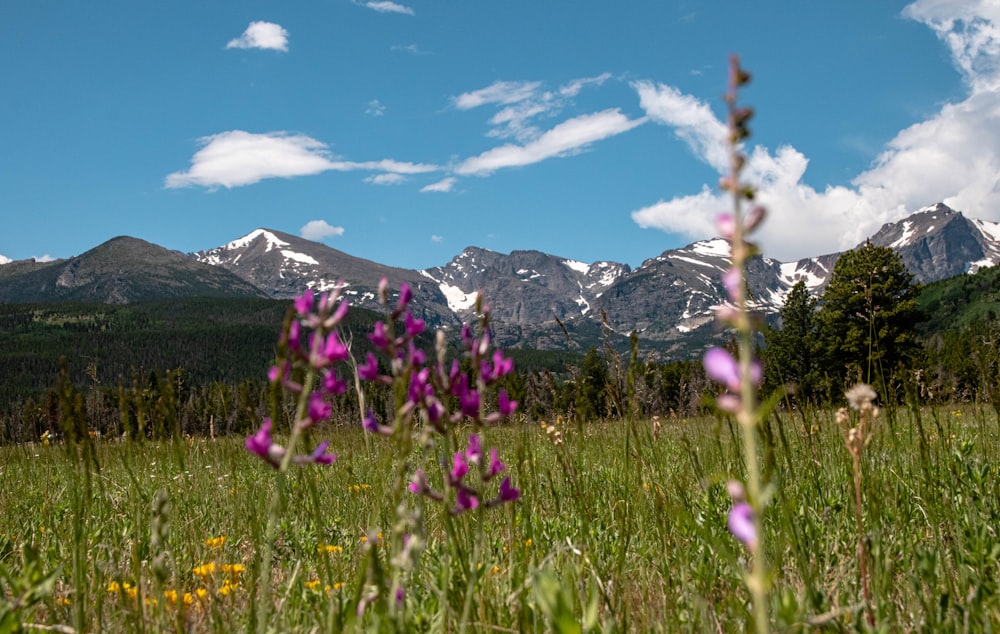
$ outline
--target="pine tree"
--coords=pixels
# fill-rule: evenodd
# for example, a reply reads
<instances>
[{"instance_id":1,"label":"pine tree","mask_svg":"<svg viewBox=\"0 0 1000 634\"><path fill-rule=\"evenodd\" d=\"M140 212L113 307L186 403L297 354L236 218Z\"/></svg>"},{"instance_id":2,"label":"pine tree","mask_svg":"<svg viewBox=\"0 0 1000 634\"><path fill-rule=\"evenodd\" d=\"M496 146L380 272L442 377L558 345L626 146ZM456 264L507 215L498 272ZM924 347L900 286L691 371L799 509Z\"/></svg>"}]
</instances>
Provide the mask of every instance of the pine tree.
<instances>
[{"instance_id":1,"label":"pine tree","mask_svg":"<svg viewBox=\"0 0 1000 634\"><path fill-rule=\"evenodd\" d=\"M863 246L844 254L838 259L829 283L819 302L818 323L818 338L824 365L823 369L834 381L829 384L830 396L837 394L846 382L864 381L876 386L885 394L893 376L919 350L915 327L923 318L915 299L919 289L897 253L888 247L879 247L867 242Z\"/></svg>"},{"instance_id":2,"label":"pine tree","mask_svg":"<svg viewBox=\"0 0 1000 634\"><path fill-rule=\"evenodd\" d=\"M817 301L809 292L804 282L799 281L791 289L779 313L781 324L780 329L768 331L766 335L766 348L765 355L768 379L787 386L796 386L795 393L799 401L810 400L813 394L818 364L818 353L817 340L818 322L816 312Z\"/></svg>"}]
</instances>

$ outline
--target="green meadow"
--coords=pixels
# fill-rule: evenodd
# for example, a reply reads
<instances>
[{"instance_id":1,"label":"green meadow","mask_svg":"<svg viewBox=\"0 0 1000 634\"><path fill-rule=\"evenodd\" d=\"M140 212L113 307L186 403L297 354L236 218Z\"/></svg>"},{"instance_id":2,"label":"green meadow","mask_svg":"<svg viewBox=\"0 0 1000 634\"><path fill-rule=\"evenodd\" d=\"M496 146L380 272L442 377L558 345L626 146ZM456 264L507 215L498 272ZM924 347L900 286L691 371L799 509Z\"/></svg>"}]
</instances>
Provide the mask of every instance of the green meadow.
<instances>
[{"instance_id":1,"label":"green meadow","mask_svg":"<svg viewBox=\"0 0 1000 634\"><path fill-rule=\"evenodd\" d=\"M519 420L481 431L501 452L521 496L515 503L450 515L446 507L397 489L394 444L358 428L327 426L316 433L339 456L334 465L292 469L281 483L269 466L246 451L242 438L182 439L164 443L103 441L35 443L0 448L0 631L178 632L395 630L472 632L743 631L751 627L751 606L744 581L746 550L726 529L727 479L744 477L737 425L724 417L575 423ZM778 631L994 631L1000 624L1000 501L997 496L1000 443L997 414L991 406L882 411L862 460L863 513L875 628L866 623L860 586L851 456L831 411L819 410L771 417L763 427L760 460L773 496L764 517L764 539L771 581L768 597L771 624ZM391 575L397 499L422 512L425 547L406 577L405 592L392 612L364 602L380 575ZM261 586L265 531L276 485L285 487L270 553L267 593Z\"/></svg>"}]
</instances>

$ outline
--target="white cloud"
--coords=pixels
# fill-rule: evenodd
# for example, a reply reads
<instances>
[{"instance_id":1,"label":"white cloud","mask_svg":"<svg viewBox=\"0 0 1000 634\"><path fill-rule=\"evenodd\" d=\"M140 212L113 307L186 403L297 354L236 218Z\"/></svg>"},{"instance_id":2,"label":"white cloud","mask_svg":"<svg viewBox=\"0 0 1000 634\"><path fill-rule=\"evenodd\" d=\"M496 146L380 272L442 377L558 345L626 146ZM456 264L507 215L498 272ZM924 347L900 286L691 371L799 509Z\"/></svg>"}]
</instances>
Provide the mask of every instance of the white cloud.
<instances>
[{"instance_id":1,"label":"white cloud","mask_svg":"<svg viewBox=\"0 0 1000 634\"><path fill-rule=\"evenodd\" d=\"M165 180L165 188L178 188L194 186L213 188L221 187L230 188L252 184L267 178L286 178L318 174L329 170L342 171L360 170L412 174L438 171L438 166L388 160L361 162L335 160L329 156L326 144L307 136L276 132L256 134L240 130L233 130L202 138L198 141L203 147L191 158L191 166L187 171L171 173Z\"/></svg>"},{"instance_id":2,"label":"white cloud","mask_svg":"<svg viewBox=\"0 0 1000 634\"><path fill-rule=\"evenodd\" d=\"M404 52L413 55L426 55L430 53L423 50L416 44L411 44L407 45L394 45L389 49L394 52Z\"/></svg>"},{"instance_id":3,"label":"white cloud","mask_svg":"<svg viewBox=\"0 0 1000 634\"><path fill-rule=\"evenodd\" d=\"M612 77L611 74L606 72L598 76L593 77L576 79L559 88L559 93L564 97L575 97L585 87L589 85L599 86Z\"/></svg>"},{"instance_id":4,"label":"white cloud","mask_svg":"<svg viewBox=\"0 0 1000 634\"><path fill-rule=\"evenodd\" d=\"M412 8L387 0L383 0L381 1L371 1L364 3L366 7L382 13L396 13L410 15L416 15Z\"/></svg>"},{"instance_id":5,"label":"white cloud","mask_svg":"<svg viewBox=\"0 0 1000 634\"><path fill-rule=\"evenodd\" d=\"M308 222L300 228L300 237L310 240L321 240L328 237L335 236L340 236L344 234L344 228L340 226L332 226L324 220L312 220Z\"/></svg>"},{"instance_id":6,"label":"white cloud","mask_svg":"<svg viewBox=\"0 0 1000 634\"><path fill-rule=\"evenodd\" d=\"M45 263L51 262L55 261L55 258L49 254L44 254L44 255L33 258L36 262Z\"/></svg>"},{"instance_id":7,"label":"white cloud","mask_svg":"<svg viewBox=\"0 0 1000 634\"><path fill-rule=\"evenodd\" d=\"M176 172L166 177L166 188L176 188L192 186L215 187L221 186L228 188L252 184L266 178L299 176L317 174L334 168L334 164L327 154L326 145L305 135L292 135L281 132L255 134L239 130L233 130L205 137L198 141L204 146L192 157L190 169L185 172Z\"/></svg>"},{"instance_id":8,"label":"white cloud","mask_svg":"<svg viewBox=\"0 0 1000 634\"><path fill-rule=\"evenodd\" d=\"M441 180L421 188L420 192L451 192L457 180L455 177L448 177Z\"/></svg>"},{"instance_id":9,"label":"white cloud","mask_svg":"<svg viewBox=\"0 0 1000 634\"><path fill-rule=\"evenodd\" d=\"M935 115L896 134L870 168L855 177L849 186L828 186L820 191L802 182L809 160L792 146L781 146L774 152L759 146L750 148L746 179L760 188L758 200L768 207L769 217L759 235L766 254L784 261L852 247L887 222L896 221L919 208L941 201L971 216L1000 221L1000 4L970 1L960 6L939 0L920 0L905 8L904 15L929 25L949 48L970 92L962 102L944 105ZM724 139L725 127L703 103L668 86L639 82L634 85L646 112L655 121L672 127L698 157L722 173L726 170ZM713 218L730 203L714 186L705 185L698 194L666 200L632 212L633 220L643 227L653 227L699 239L716 234Z\"/></svg>"},{"instance_id":10,"label":"white cloud","mask_svg":"<svg viewBox=\"0 0 1000 634\"><path fill-rule=\"evenodd\" d=\"M385 111L385 106L377 99L369 101L366 107L365 113L371 116L380 117L384 115Z\"/></svg>"},{"instance_id":11,"label":"white cloud","mask_svg":"<svg viewBox=\"0 0 1000 634\"><path fill-rule=\"evenodd\" d=\"M432 234L430 238L432 242L439 243L444 241L444 237L436 234Z\"/></svg>"},{"instance_id":12,"label":"white cloud","mask_svg":"<svg viewBox=\"0 0 1000 634\"><path fill-rule=\"evenodd\" d=\"M469 174L484 175L501 168L521 166L536 163L549 158L563 156L581 151L591 143L625 132L645 122L646 118L631 120L616 108L576 117L563 122L542 134L535 140L525 145L507 144L487 151L477 156L465 160L454 171L459 174Z\"/></svg>"},{"instance_id":13,"label":"white cloud","mask_svg":"<svg viewBox=\"0 0 1000 634\"><path fill-rule=\"evenodd\" d=\"M397 173L383 173L385 174L380 174L369 176L364 179L365 182L380 185L397 185L407 181L406 177Z\"/></svg>"},{"instance_id":14,"label":"white cloud","mask_svg":"<svg viewBox=\"0 0 1000 634\"><path fill-rule=\"evenodd\" d=\"M498 81L485 88L465 93L453 98L454 105L459 109L463 110L475 108L487 104L507 104L516 103L532 97L537 89L541 86L541 82L520 82Z\"/></svg>"},{"instance_id":15,"label":"white cloud","mask_svg":"<svg viewBox=\"0 0 1000 634\"><path fill-rule=\"evenodd\" d=\"M226 45L226 49L237 48L246 49L251 48L268 49L288 52L288 32L278 24L261 21L255 21L250 24L241 36L230 41Z\"/></svg>"},{"instance_id":16,"label":"white cloud","mask_svg":"<svg viewBox=\"0 0 1000 634\"><path fill-rule=\"evenodd\" d=\"M0 256L0 265L6 264L11 262L14 261L5 256L1 255Z\"/></svg>"}]
</instances>

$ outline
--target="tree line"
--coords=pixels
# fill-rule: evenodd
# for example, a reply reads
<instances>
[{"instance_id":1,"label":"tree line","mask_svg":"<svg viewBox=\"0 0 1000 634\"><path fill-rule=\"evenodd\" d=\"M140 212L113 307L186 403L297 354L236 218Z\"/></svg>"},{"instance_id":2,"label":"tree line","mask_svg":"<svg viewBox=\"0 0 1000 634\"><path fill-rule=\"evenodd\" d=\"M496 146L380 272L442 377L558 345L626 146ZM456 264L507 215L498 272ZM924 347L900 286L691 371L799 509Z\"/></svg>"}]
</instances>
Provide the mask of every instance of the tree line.
<instances>
[{"instance_id":1,"label":"tree line","mask_svg":"<svg viewBox=\"0 0 1000 634\"><path fill-rule=\"evenodd\" d=\"M276 344L276 327L288 309L287 301L206 299L157 302L132 306L0 306L0 371L5 378L0 387L0 442L24 442L60 432L62 413L70 405L85 413L95 434L139 439L250 433L274 408L291 417L290 405L279 403L265 376ZM920 288L893 250L868 243L840 257L824 292L815 298L801 281L790 290L774 326L764 326L758 348L765 370L764 396L779 391L785 407L820 406L839 402L846 386L862 380L873 385L888 402L932 402L965 401L989 402L1000 408L1000 323L997 318L1000 271L992 269ZM633 416L689 417L705 412L707 398L716 388L707 381L699 359L665 361L642 356L634 337L632 353L621 353L608 344L582 354L569 351L507 350L515 362L515 372L505 377L503 386L528 420L544 420L559 416L576 421ZM368 349L367 334L380 316L367 310L351 311L346 334L362 358ZM335 425L355 424L361 419L357 396L349 392L336 404ZM365 402L389 411L394 396L376 385L365 385ZM423 347L433 349L429 335Z\"/></svg>"}]
</instances>

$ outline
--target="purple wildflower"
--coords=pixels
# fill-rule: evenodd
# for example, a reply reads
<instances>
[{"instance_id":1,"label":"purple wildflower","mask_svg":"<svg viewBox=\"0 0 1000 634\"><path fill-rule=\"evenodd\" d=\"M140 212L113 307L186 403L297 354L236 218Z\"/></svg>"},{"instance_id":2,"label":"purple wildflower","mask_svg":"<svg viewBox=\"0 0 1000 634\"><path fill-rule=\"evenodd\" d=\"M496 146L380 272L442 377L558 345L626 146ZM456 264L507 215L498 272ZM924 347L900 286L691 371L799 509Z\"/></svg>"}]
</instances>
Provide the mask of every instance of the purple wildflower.
<instances>
[{"instance_id":1,"label":"purple wildflower","mask_svg":"<svg viewBox=\"0 0 1000 634\"><path fill-rule=\"evenodd\" d=\"M481 459L482 453L480 439L477 434L470 434L467 448L465 453L465 457L468 463L474 465L478 465Z\"/></svg>"},{"instance_id":2,"label":"purple wildflower","mask_svg":"<svg viewBox=\"0 0 1000 634\"><path fill-rule=\"evenodd\" d=\"M740 380L738 364L734 358L726 351L720 348L714 347L706 352L703 359L704 367L709 378L724 384L731 392L738 392L740 388Z\"/></svg>"},{"instance_id":3,"label":"purple wildflower","mask_svg":"<svg viewBox=\"0 0 1000 634\"><path fill-rule=\"evenodd\" d=\"M451 482L455 484L460 483L468 472L468 464L462 452L455 452L453 460L453 466L451 472Z\"/></svg>"},{"instance_id":4,"label":"purple wildflower","mask_svg":"<svg viewBox=\"0 0 1000 634\"><path fill-rule=\"evenodd\" d=\"M295 298L294 303L295 308L298 315L304 316L312 310L314 299L313 291L311 289L307 289L302 295Z\"/></svg>"},{"instance_id":5,"label":"purple wildflower","mask_svg":"<svg viewBox=\"0 0 1000 634\"><path fill-rule=\"evenodd\" d=\"M285 454L285 449L274 443L270 433L272 422L270 418L265 418L257 432L253 435L246 438L245 445L248 451L257 455L269 463L273 467L278 468Z\"/></svg>"},{"instance_id":6,"label":"purple wildflower","mask_svg":"<svg viewBox=\"0 0 1000 634\"><path fill-rule=\"evenodd\" d=\"M327 453L327 449L329 444L327 441L322 441L316 448L311 455L311 462L319 464L330 465L336 460L337 456L332 453Z\"/></svg>"},{"instance_id":7,"label":"purple wildflower","mask_svg":"<svg viewBox=\"0 0 1000 634\"><path fill-rule=\"evenodd\" d=\"M464 488L460 488L456 494L456 505L452 512L456 514L477 508L479 503L478 499L474 493Z\"/></svg>"},{"instance_id":8,"label":"purple wildflower","mask_svg":"<svg viewBox=\"0 0 1000 634\"><path fill-rule=\"evenodd\" d=\"M343 394L347 390L347 385L346 381L340 379L332 369L324 373L322 385L324 393L331 396Z\"/></svg>"},{"instance_id":9,"label":"purple wildflower","mask_svg":"<svg viewBox=\"0 0 1000 634\"><path fill-rule=\"evenodd\" d=\"M519 497L520 493L519 489L515 488L511 485L510 477L505 477L501 483L500 488L500 493L499 498L501 502L511 502L516 501Z\"/></svg>"},{"instance_id":10,"label":"purple wildflower","mask_svg":"<svg viewBox=\"0 0 1000 634\"><path fill-rule=\"evenodd\" d=\"M411 313L407 312L404 319L406 333L412 336L420 335L424 330L425 324L424 320L414 318Z\"/></svg>"},{"instance_id":11,"label":"purple wildflower","mask_svg":"<svg viewBox=\"0 0 1000 634\"><path fill-rule=\"evenodd\" d=\"M375 324L372 333L368 335L369 340L378 348L382 350L388 350L390 343L385 325L380 321Z\"/></svg>"},{"instance_id":12,"label":"purple wildflower","mask_svg":"<svg viewBox=\"0 0 1000 634\"><path fill-rule=\"evenodd\" d=\"M378 362L374 355L368 351L365 362L357 367L357 374L360 379L366 381L373 381L377 379L378 375Z\"/></svg>"},{"instance_id":13,"label":"purple wildflower","mask_svg":"<svg viewBox=\"0 0 1000 634\"><path fill-rule=\"evenodd\" d=\"M509 416L515 412L518 404L518 402L509 399L506 389L501 389L498 394L498 405L499 411L502 416Z\"/></svg>"},{"instance_id":14,"label":"purple wildflower","mask_svg":"<svg viewBox=\"0 0 1000 634\"><path fill-rule=\"evenodd\" d=\"M727 524L730 532L740 541L751 550L755 550L757 543L757 534L754 522L754 514L751 506L745 502L739 502L732 507L728 514Z\"/></svg>"},{"instance_id":15,"label":"purple wildflower","mask_svg":"<svg viewBox=\"0 0 1000 634\"><path fill-rule=\"evenodd\" d=\"M494 447L490 449L490 457L488 470L484 478L484 479L488 480L506 469L505 465L499 460L497 448Z\"/></svg>"},{"instance_id":16,"label":"purple wildflower","mask_svg":"<svg viewBox=\"0 0 1000 634\"><path fill-rule=\"evenodd\" d=\"M330 416L332 412L332 408L330 404L324 400L323 394L315 392L310 395L310 401L308 407L307 416L310 421L314 423L324 420Z\"/></svg>"},{"instance_id":17,"label":"purple wildflower","mask_svg":"<svg viewBox=\"0 0 1000 634\"><path fill-rule=\"evenodd\" d=\"M459 394L461 414L474 418L479 416L480 399L478 393L475 389L467 388Z\"/></svg>"}]
</instances>

